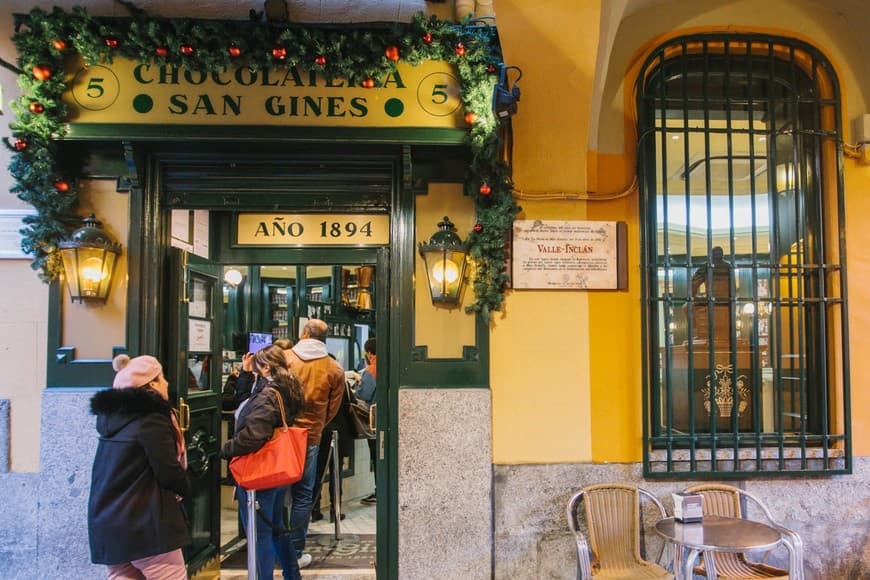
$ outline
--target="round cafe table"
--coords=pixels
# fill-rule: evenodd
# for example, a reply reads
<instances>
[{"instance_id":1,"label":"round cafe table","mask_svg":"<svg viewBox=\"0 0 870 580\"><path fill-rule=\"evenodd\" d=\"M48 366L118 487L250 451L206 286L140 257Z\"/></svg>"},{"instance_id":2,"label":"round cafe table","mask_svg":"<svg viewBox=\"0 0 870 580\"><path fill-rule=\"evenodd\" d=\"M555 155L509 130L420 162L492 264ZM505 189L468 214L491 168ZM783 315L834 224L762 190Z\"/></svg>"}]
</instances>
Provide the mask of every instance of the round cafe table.
<instances>
[{"instance_id":1,"label":"round cafe table","mask_svg":"<svg viewBox=\"0 0 870 580\"><path fill-rule=\"evenodd\" d=\"M672 518L666 518L656 522L655 529L658 534L674 545L674 571L676 580L690 580L693 576L693 565L699 554L704 553L708 576L712 579L717 577L712 556L712 552L732 552L736 553L769 550L777 546L782 540L780 533L775 529L763 523L744 519L707 515L699 523L681 523Z\"/></svg>"}]
</instances>

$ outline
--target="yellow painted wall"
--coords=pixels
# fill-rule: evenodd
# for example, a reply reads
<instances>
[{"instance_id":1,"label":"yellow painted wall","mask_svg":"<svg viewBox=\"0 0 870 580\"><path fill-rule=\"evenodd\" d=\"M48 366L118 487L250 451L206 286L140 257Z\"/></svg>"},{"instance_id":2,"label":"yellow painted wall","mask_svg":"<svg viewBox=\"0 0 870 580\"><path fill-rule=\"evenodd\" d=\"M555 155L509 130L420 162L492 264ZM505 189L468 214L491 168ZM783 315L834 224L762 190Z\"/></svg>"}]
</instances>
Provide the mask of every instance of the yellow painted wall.
<instances>
[{"instance_id":1,"label":"yellow painted wall","mask_svg":"<svg viewBox=\"0 0 870 580\"><path fill-rule=\"evenodd\" d=\"M642 457L642 391L640 281L640 254L637 192L611 201L590 202L589 219L626 221L628 228L628 290L621 292L602 292L590 294L590 358L595 362L590 371L592 420L592 460L597 461L640 461ZM598 172L597 189L601 192L621 192L632 180L626 173L626 157L619 155L596 155Z\"/></svg>"},{"instance_id":2,"label":"yellow painted wall","mask_svg":"<svg viewBox=\"0 0 870 580\"><path fill-rule=\"evenodd\" d=\"M466 279L459 306L452 308L433 305L422 257L415 252L415 295L414 314L415 318L414 345L427 345L429 358L461 358L463 345L475 345L475 324L474 317L465 313L465 307L474 300L469 275L472 267L466 266ZM430 183L427 195L416 196L415 247L431 238L432 234L439 230L438 225L446 215L455 224L457 236L465 240L474 224L474 200L463 195L462 184Z\"/></svg>"},{"instance_id":3,"label":"yellow painted wall","mask_svg":"<svg viewBox=\"0 0 870 580\"><path fill-rule=\"evenodd\" d=\"M598 2L553 1L540 3L500 0L497 5L498 24L506 62L523 68L521 111L514 120L514 177L524 210L520 218L621 220L629 223L628 260L629 288L627 292L509 292L503 316L496 316L492 334L493 454L495 463L539 463L570 461L639 461L642 456L642 404L639 217L637 193L611 201L530 203L521 193L619 192L627 189L635 173L635 120L631 105L637 65L652 47L677 33L722 30L750 30L791 36L811 42L826 53L833 63L841 84L845 137L851 137L851 120L866 111L865 88L870 80L859 62L863 43L830 5L812 0L775 0L762 4L745 0L647 3L627 0L608 14L619 13L611 47L597 47L601 10ZM868 241L864 221L870 166L849 162L845 166L851 355L853 444L856 456L870 454L870 393L861 380L867 373L862 355L870 341L866 318L870 303L867 265L864 251ZM592 136L599 150L586 150L592 83L606 83L600 110L599 134ZM596 71L595 54L607 50L611 57ZM528 363L524 351L552 361ZM575 335L564 336L562 328L572 325Z\"/></svg>"},{"instance_id":4,"label":"yellow painted wall","mask_svg":"<svg viewBox=\"0 0 870 580\"><path fill-rule=\"evenodd\" d=\"M493 459L495 463L552 463L589 461L592 457L590 382L590 363L588 291L509 291L502 314L495 314L491 335L491 379L493 410ZM519 112L513 121L513 172L516 189L531 194L542 191L576 192L586 189L586 148L598 36L600 2L596 0L498 0L496 7L497 22L506 64L519 66L523 72ZM521 199L521 219L586 220L587 204L568 201L542 202Z\"/></svg>"},{"instance_id":5,"label":"yellow painted wall","mask_svg":"<svg viewBox=\"0 0 870 580\"><path fill-rule=\"evenodd\" d=\"M108 359L112 357L112 347L127 345L126 332L127 291L128 287L127 264L129 221L129 195L117 193L115 180L89 180L83 182L78 215L83 216L93 213L101 223L104 230L122 244L122 252L117 261L106 303L72 302L64 279L62 314L62 331L61 346L76 346L75 358Z\"/></svg>"},{"instance_id":6,"label":"yellow painted wall","mask_svg":"<svg viewBox=\"0 0 870 580\"><path fill-rule=\"evenodd\" d=\"M46 333L48 313L48 286L42 282L30 267L30 259L0 260L0 280L4 281L0 302L0 366L3 370L3 379L0 383L0 399L10 399L10 423L11 435L10 448L11 470L18 472L34 472L39 470L39 450L41 398L46 374Z\"/></svg>"},{"instance_id":7,"label":"yellow painted wall","mask_svg":"<svg viewBox=\"0 0 870 580\"><path fill-rule=\"evenodd\" d=\"M860 161L848 159L845 164L847 259L849 311L852 428L853 454L857 456L870 456L870 389L867 385L866 377L870 377L870 358L866 355L870 350L870 251L870 228L867 224L867 218L870 214L870 153Z\"/></svg>"}]
</instances>

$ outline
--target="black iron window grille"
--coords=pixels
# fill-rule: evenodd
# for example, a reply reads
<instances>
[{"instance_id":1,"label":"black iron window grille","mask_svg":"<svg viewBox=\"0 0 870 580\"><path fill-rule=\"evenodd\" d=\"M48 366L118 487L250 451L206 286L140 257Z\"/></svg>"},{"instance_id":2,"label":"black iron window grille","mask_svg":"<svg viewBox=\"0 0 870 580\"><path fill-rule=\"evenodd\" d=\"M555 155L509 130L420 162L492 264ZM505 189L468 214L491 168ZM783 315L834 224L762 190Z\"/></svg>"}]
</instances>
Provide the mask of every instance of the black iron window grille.
<instances>
[{"instance_id":1,"label":"black iron window grille","mask_svg":"<svg viewBox=\"0 0 870 580\"><path fill-rule=\"evenodd\" d=\"M814 48L796 40L768 36L727 34L680 37L657 48L644 64L637 85L643 259L645 476L650 477L682 475L744 476L790 473L851 473L841 124L839 86L830 63Z\"/></svg>"}]
</instances>

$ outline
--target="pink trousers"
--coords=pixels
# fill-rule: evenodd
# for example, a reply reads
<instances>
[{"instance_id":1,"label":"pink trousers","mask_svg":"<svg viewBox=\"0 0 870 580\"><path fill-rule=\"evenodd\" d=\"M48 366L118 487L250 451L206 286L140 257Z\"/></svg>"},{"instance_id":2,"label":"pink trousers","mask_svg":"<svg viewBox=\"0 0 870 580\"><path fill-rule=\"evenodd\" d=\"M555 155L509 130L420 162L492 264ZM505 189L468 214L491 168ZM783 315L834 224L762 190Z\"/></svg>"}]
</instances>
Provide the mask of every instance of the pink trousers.
<instances>
[{"instance_id":1,"label":"pink trousers","mask_svg":"<svg viewBox=\"0 0 870 580\"><path fill-rule=\"evenodd\" d=\"M187 580L187 572L181 548L173 551L132 561L128 563L108 566L108 580Z\"/></svg>"}]
</instances>

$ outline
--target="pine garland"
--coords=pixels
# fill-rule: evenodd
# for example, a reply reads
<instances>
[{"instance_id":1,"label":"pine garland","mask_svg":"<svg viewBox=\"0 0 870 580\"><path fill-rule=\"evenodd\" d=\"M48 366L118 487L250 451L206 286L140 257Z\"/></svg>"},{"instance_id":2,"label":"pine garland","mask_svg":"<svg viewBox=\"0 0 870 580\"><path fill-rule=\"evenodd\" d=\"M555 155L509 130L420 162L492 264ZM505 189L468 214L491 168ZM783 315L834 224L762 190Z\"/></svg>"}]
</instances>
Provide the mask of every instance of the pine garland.
<instances>
[{"instance_id":1,"label":"pine garland","mask_svg":"<svg viewBox=\"0 0 870 580\"><path fill-rule=\"evenodd\" d=\"M507 234L519 209L513 196L510 168L499 160L499 125L492 111L492 96L502 58L493 27L466 20L460 25L419 14L411 22L348 28L240 21L153 18L131 5L132 18L93 18L82 8L74 8L70 14L57 6L49 13L37 8L17 18L13 40L18 52L20 96L12 105L16 119L10 125L13 137L4 143L15 154L9 168L16 182L11 191L38 211L24 220L22 249L33 257L32 267L47 281L55 279L62 268L55 247L81 222L76 215L78 195L77 177L82 162L62 146L68 110L61 99L64 88L64 58L76 53L89 65L124 57L141 63L167 64L210 73L222 72L244 63L254 69L283 66L317 71L328 78L345 78L351 83L376 83L395 71L399 60L415 65L427 60L445 61L455 66L458 73L472 159L466 179L466 191L475 197L477 222L467 241L475 270L475 302L467 309L487 319L502 307L508 275L505 268Z\"/></svg>"}]
</instances>

